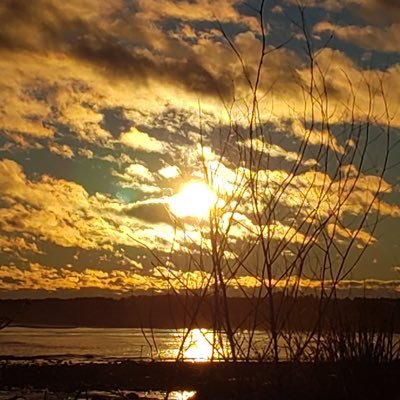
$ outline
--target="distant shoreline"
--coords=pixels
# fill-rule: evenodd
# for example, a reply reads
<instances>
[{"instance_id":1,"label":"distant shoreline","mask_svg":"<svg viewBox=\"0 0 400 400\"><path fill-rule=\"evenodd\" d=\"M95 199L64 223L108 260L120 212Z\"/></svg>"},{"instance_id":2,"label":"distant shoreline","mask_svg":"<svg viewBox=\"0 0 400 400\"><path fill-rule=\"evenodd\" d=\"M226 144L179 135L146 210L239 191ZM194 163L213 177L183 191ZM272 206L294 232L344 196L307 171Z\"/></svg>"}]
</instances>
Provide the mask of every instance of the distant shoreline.
<instances>
[{"instance_id":1,"label":"distant shoreline","mask_svg":"<svg viewBox=\"0 0 400 400\"><path fill-rule=\"evenodd\" d=\"M150 327L130 326L99 326L77 325L58 325L36 324L14 324L10 323L7 327L2 329L13 328L40 329L94 329L92 330L99 329L116 329L131 330L135 329L136 330L140 329L149 330L178 330L187 329L187 327L169 327L163 328L165 327L159 328L161 327L155 328Z\"/></svg>"},{"instance_id":2,"label":"distant shoreline","mask_svg":"<svg viewBox=\"0 0 400 400\"><path fill-rule=\"evenodd\" d=\"M92 328L90 327L79 326L67 325L54 325L48 324L50 325L44 324L15 324L11 323L4 329L9 328L20 328L41 329L66 329L87 328Z\"/></svg>"},{"instance_id":3,"label":"distant shoreline","mask_svg":"<svg viewBox=\"0 0 400 400\"><path fill-rule=\"evenodd\" d=\"M213 309L213 299L194 296L166 295L136 296L121 299L97 298L53 299L24 301L16 300L0 300L0 316L11 321L11 325L17 327L66 329L81 328L114 328L181 329L188 326L188 320L191 320L191 327L210 329L214 326ZM311 295L294 299L289 297L282 304L281 315L286 316L282 329L297 331L309 331L314 328L317 320L321 329L329 329L334 321L338 321L338 315L342 316L340 322L348 328L356 327L357 322L362 322L364 328L400 333L400 299L340 299L326 304L322 320L318 320L319 300ZM249 299L228 297L231 324L234 329L245 329L254 327L254 305ZM268 299L264 299L258 306L257 327L267 330L270 321ZM187 318L195 314L195 320ZM279 302L281 298L278 296L275 301Z\"/></svg>"}]
</instances>

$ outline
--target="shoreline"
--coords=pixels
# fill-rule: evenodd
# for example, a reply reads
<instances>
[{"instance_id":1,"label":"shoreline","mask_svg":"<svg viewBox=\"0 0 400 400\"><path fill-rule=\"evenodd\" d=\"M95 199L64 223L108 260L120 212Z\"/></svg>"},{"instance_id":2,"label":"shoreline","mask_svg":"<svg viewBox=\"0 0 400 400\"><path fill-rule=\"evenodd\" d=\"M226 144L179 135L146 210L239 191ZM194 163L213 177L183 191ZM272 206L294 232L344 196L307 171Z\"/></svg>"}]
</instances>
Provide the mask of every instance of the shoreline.
<instances>
[{"instance_id":1,"label":"shoreline","mask_svg":"<svg viewBox=\"0 0 400 400\"><path fill-rule=\"evenodd\" d=\"M278 392L284 391L286 395L282 398L311 399L335 395L336 400L345 398L360 399L378 398L398 390L398 378L400 374L400 362L384 363L352 362L328 363L295 363L291 362L271 363L243 362L239 363L223 362L205 362L201 363L187 362L148 362L116 361L100 364L93 363L40 365L34 362L23 364L1 363L0 368L0 391L15 388L28 388L67 392L76 392L80 390L160 390L166 392L176 390L192 390L199 393L198 398L221 399L235 398L240 399L269 397L275 399ZM351 394L353 397L343 397L343 393ZM239 397L231 397L235 394L241 393Z\"/></svg>"}]
</instances>

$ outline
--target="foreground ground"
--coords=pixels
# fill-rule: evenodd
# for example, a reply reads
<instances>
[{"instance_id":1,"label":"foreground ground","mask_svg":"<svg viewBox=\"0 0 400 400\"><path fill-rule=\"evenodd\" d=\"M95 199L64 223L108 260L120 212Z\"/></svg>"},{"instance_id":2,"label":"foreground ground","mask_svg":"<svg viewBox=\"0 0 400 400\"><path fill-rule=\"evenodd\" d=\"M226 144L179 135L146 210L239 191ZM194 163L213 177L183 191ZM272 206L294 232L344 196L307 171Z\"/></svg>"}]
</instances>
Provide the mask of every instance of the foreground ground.
<instances>
[{"instance_id":1,"label":"foreground ground","mask_svg":"<svg viewBox=\"0 0 400 400\"><path fill-rule=\"evenodd\" d=\"M89 395L93 390L111 392L129 390L145 391L156 390L167 392L178 390L195 391L197 399L219 400L232 399L336 399L400 399L400 391L397 386L400 375L400 363L375 364L366 362L305 364L283 363L278 364L266 363L170 363L164 362L140 363L129 361L116 361L112 363L56 364L40 364L32 362L23 363L6 360L0 364L0 390L10 392L9 398L15 398L15 390L27 388L54 392L75 394L72 398L78 398L83 393L88 393L87 400L99 397Z\"/></svg>"}]
</instances>

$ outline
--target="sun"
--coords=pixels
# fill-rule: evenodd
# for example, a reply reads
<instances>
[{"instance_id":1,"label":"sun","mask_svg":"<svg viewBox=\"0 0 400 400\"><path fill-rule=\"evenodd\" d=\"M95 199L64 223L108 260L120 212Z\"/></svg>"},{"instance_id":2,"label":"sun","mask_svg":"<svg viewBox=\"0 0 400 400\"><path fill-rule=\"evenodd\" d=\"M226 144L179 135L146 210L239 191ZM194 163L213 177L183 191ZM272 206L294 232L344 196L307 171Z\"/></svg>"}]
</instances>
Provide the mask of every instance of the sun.
<instances>
[{"instance_id":1,"label":"sun","mask_svg":"<svg viewBox=\"0 0 400 400\"><path fill-rule=\"evenodd\" d=\"M201 219L207 218L211 209L217 203L217 197L214 191L207 185L203 182L199 181L192 181L183 186L178 194L172 197L169 202L169 206L173 214L174 214L178 217L193 217Z\"/></svg>"}]
</instances>

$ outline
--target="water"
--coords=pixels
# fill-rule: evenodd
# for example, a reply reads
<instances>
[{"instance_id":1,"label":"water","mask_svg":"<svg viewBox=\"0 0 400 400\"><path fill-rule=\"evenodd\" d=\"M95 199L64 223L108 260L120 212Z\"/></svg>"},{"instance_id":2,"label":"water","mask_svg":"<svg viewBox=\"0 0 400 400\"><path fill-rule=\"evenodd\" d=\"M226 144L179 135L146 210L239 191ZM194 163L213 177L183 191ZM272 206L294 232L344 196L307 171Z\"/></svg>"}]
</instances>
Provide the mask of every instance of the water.
<instances>
[{"instance_id":1,"label":"water","mask_svg":"<svg viewBox=\"0 0 400 400\"><path fill-rule=\"evenodd\" d=\"M10 327L0 330L0 359L11 358L17 361L31 359L47 360L49 362L67 361L72 363L79 362L105 362L118 359L143 360L172 360L181 359L199 362L211 360L221 360L230 358L228 341L226 337L216 338L212 332L205 329L181 330L163 329L145 330L130 328L36 328ZM271 339L265 331L255 331L249 347L249 332L243 331L236 334L237 345L236 350L242 348L244 352L235 354L238 359L271 359L272 353ZM291 347L295 349L304 341L307 335L303 333L294 335L289 345L288 336L280 335L278 343L280 360L289 360ZM394 335L393 341L397 349L400 345L400 335ZM372 343L376 342L379 338L373 337ZM310 342L310 349L314 343ZM250 348L250 355L246 352ZM351 345L358 344L352 341ZM361 342L359 348L362 350Z\"/></svg>"},{"instance_id":2,"label":"water","mask_svg":"<svg viewBox=\"0 0 400 400\"><path fill-rule=\"evenodd\" d=\"M144 330L132 328L38 328L13 327L8 327L0 331L0 358L10 357L21 359L28 359L35 358L51 360L66 360L70 362L95 361L108 361L112 359L138 359L149 360L154 359L175 360L179 354L182 359L196 361L206 361L212 359L221 359L227 356L227 341L224 337L220 342L216 340L212 332L204 329L194 329L187 334L186 330L157 329L153 330ZM253 343L255 347L261 348L265 345L266 339L265 332L256 332Z\"/></svg>"},{"instance_id":3,"label":"water","mask_svg":"<svg viewBox=\"0 0 400 400\"><path fill-rule=\"evenodd\" d=\"M0 400L20 399L29 400L81 400L96 399L94 398L105 400L127 400L133 392L138 395L140 399L166 400L166 393L161 391L153 391L143 392L134 390L132 391L121 391L117 394L105 391L93 390L86 392L80 396L75 393L52 392L45 390L36 390L29 388L24 388L22 389L0 390ZM194 396L197 392L190 390L171 391L168 395L168 400L188 400Z\"/></svg>"},{"instance_id":4,"label":"water","mask_svg":"<svg viewBox=\"0 0 400 400\"><path fill-rule=\"evenodd\" d=\"M116 328L110 329L104 328L32 328L8 327L0 332L0 357L9 356L32 358L30 357L45 357L64 358L73 361L78 358L92 357L99 360L113 358L142 358L151 357L157 351L152 343L147 342L143 332L139 329ZM149 340L153 343L153 335L156 340L160 352L166 353L177 346L176 332L169 330L155 330L152 335L150 331L145 332Z\"/></svg>"},{"instance_id":5,"label":"water","mask_svg":"<svg viewBox=\"0 0 400 400\"><path fill-rule=\"evenodd\" d=\"M134 393L138 395L140 399L165 400L166 396L166 393L161 391L149 391L145 392L141 391L119 391L118 394L105 391L97 391L93 390L85 392L81 396L77 396L77 393L53 392L45 390L36 390L29 388L25 388L21 389L13 389L4 391L0 390L0 400L20 399L29 400L86 400L91 399L114 400L126 400L130 398L130 394ZM168 394L168 400L189 400L197 393L194 391L173 391Z\"/></svg>"},{"instance_id":6,"label":"water","mask_svg":"<svg viewBox=\"0 0 400 400\"><path fill-rule=\"evenodd\" d=\"M67 362L72 363L93 362L105 362L117 359L137 359L148 360L157 357L165 359L174 359L178 354L185 330L180 331L164 329L160 330L148 330L121 328L104 329L98 328L34 328L8 327L0 331L0 360L13 357L16 362L22 362L33 359L37 362ZM123 393L119 393L93 391L85 393L83 397L76 397L77 393L55 393L27 388L0 391L0 400L6 400L19 397L29 400L44 400L74 399L83 400L98 398L109 400L127 400L130 393L136 393L140 398L147 399L162 400L166 398L166 393L161 391L151 391L147 392L135 391ZM183 354L184 358L196 361L205 361L210 358L212 348L208 341L210 332L203 330L195 330L189 334ZM168 393L168 400L188 400L194 396L196 392L191 390L181 390Z\"/></svg>"}]
</instances>

